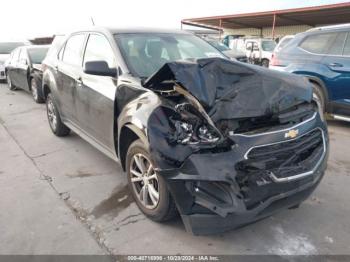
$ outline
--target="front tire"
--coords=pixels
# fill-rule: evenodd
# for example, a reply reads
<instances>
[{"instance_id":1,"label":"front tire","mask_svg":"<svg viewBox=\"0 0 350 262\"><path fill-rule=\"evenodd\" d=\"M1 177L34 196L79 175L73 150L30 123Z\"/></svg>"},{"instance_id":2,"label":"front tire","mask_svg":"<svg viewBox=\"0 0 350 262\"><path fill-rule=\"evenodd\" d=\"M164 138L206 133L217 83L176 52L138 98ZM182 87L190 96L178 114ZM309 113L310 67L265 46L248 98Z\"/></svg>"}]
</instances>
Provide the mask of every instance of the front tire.
<instances>
[{"instance_id":1,"label":"front tire","mask_svg":"<svg viewBox=\"0 0 350 262\"><path fill-rule=\"evenodd\" d=\"M53 100L52 95L50 92L47 97L46 102L47 114L50 127L52 131L56 136L60 137L67 136L70 132L70 130L62 121L56 106Z\"/></svg>"},{"instance_id":2,"label":"front tire","mask_svg":"<svg viewBox=\"0 0 350 262\"><path fill-rule=\"evenodd\" d=\"M313 89L313 91L320 103L322 113L326 113L326 106L325 97L322 90L321 91L321 87L319 85L312 83Z\"/></svg>"},{"instance_id":3,"label":"front tire","mask_svg":"<svg viewBox=\"0 0 350 262\"><path fill-rule=\"evenodd\" d=\"M261 66L267 68L269 67L269 60L267 59L263 59L261 63Z\"/></svg>"},{"instance_id":4,"label":"front tire","mask_svg":"<svg viewBox=\"0 0 350 262\"><path fill-rule=\"evenodd\" d=\"M10 77L8 73L6 77L6 78L9 90L13 91L16 90L16 87L14 86Z\"/></svg>"},{"instance_id":5,"label":"front tire","mask_svg":"<svg viewBox=\"0 0 350 262\"><path fill-rule=\"evenodd\" d=\"M164 179L155 172L149 152L141 140L135 140L130 146L127 153L126 161L126 165L129 187L136 203L142 212L149 218L154 221L161 222L169 220L173 218L177 215L177 210L174 201L171 196Z\"/></svg>"},{"instance_id":6,"label":"front tire","mask_svg":"<svg viewBox=\"0 0 350 262\"><path fill-rule=\"evenodd\" d=\"M38 89L37 83L34 78L31 78L30 83L30 87L33 98L36 103L43 103L44 101L44 99L39 88Z\"/></svg>"}]
</instances>

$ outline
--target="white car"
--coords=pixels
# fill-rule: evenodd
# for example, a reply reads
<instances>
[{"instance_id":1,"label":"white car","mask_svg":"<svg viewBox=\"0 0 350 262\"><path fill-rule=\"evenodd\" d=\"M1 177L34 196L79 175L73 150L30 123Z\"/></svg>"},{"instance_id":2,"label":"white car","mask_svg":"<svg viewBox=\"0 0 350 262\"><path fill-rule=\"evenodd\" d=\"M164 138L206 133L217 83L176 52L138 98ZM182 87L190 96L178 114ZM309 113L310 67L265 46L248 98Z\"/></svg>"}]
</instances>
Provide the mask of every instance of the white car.
<instances>
[{"instance_id":1,"label":"white car","mask_svg":"<svg viewBox=\"0 0 350 262\"><path fill-rule=\"evenodd\" d=\"M260 65L264 67L269 67L269 62L271 61L272 55L273 52L276 46L276 42L271 39L259 38L257 39L246 39L245 44L246 50L246 54L248 58L248 62Z\"/></svg>"}]
</instances>

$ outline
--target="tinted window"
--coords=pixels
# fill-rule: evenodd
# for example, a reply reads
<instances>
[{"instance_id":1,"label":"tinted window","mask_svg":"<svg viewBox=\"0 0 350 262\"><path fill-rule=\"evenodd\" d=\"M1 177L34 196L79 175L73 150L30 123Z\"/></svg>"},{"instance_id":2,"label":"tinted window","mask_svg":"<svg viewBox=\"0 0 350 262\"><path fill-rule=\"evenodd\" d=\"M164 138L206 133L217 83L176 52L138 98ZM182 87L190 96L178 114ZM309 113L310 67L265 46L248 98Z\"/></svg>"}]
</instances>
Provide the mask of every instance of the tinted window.
<instances>
[{"instance_id":1,"label":"tinted window","mask_svg":"<svg viewBox=\"0 0 350 262\"><path fill-rule=\"evenodd\" d=\"M21 48L19 58L19 62L23 64L25 63L26 60L27 62L27 58L26 51L22 49Z\"/></svg>"},{"instance_id":2,"label":"tinted window","mask_svg":"<svg viewBox=\"0 0 350 262\"><path fill-rule=\"evenodd\" d=\"M49 48L36 48L34 49L28 49L29 58L33 64L41 64L45 57L47 53L48 49Z\"/></svg>"},{"instance_id":3,"label":"tinted window","mask_svg":"<svg viewBox=\"0 0 350 262\"><path fill-rule=\"evenodd\" d=\"M12 60L11 58L11 63L14 63L18 61L19 57L19 55L20 49L17 49L13 51Z\"/></svg>"},{"instance_id":4,"label":"tinted window","mask_svg":"<svg viewBox=\"0 0 350 262\"><path fill-rule=\"evenodd\" d=\"M108 41L104 36L93 34L89 35L89 39L86 47L84 59L84 63L91 61L106 61L108 64L110 68L114 68L116 66L115 63L114 53L113 52L111 46Z\"/></svg>"},{"instance_id":5,"label":"tinted window","mask_svg":"<svg viewBox=\"0 0 350 262\"><path fill-rule=\"evenodd\" d=\"M115 36L124 58L130 70L136 75L142 77L147 77L161 68L166 63L170 61L189 59L212 57L224 57L221 53L207 42L193 35L183 34L164 34L136 33L134 34L119 34Z\"/></svg>"},{"instance_id":6,"label":"tinted window","mask_svg":"<svg viewBox=\"0 0 350 262\"><path fill-rule=\"evenodd\" d=\"M337 35L337 33L327 33L325 34L320 34L308 36L300 45L301 48L312 53L319 54L326 54L331 44L332 44L335 39Z\"/></svg>"},{"instance_id":7,"label":"tinted window","mask_svg":"<svg viewBox=\"0 0 350 262\"><path fill-rule=\"evenodd\" d=\"M345 44L344 49L343 55L346 56L350 56L350 33L348 33L347 39Z\"/></svg>"},{"instance_id":8,"label":"tinted window","mask_svg":"<svg viewBox=\"0 0 350 262\"><path fill-rule=\"evenodd\" d=\"M213 41L209 41L209 43L217 49L222 52L223 51L231 50L224 44L219 42Z\"/></svg>"},{"instance_id":9,"label":"tinted window","mask_svg":"<svg viewBox=\"0 0 350 262\"><path fill-rule=\"evenodd\" d=\"M25 44L22 42L2 42L4 43L0 43L0 54L7 54L11 53L14 49L20 46L22 46Z\"/></svg>"},{"instance_id":10,"label":"tinted window","mask_svg":"<svg viewBox=\"0 0 350 262\"><path fill-rule=\"evenodd\" d=\"M340 33L338 33L336 38L328 52L328 54L333 55L342 55L343 48L344 46L344 42L346 37L346 33L344 32Z\"/></svg>"},{"instance_id":11,"label":"tinted window","mask_svg":"<svg viewBox=\"0 0 350 262\"><path fill-rule=\"evenodd\" d=\"M80 34L78 35L74 35L69 38L66 43L64 50L63 58L62 60L66 63L72 65L81 66L82 62L82 52L85 36L86 35Z\"/></svg>"}]
</instances>

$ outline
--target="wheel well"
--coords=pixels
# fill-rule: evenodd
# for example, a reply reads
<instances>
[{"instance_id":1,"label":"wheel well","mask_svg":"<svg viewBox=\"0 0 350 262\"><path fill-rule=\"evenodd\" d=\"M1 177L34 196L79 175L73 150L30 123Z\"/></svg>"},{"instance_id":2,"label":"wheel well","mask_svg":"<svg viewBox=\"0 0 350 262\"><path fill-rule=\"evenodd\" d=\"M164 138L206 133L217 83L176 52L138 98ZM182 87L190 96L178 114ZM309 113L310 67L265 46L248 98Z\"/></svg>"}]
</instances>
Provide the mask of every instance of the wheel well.
<instances>
[{"instance_id":1,"label":"wheel well","mask_svg":"<svg viewBox=\"0 0 350 262\"><path fill-rule=\"evenodd\" d=\"M322 82L316 79L308 77L309 82L317 86L321 91L323 95L325 101L324 102L325 108L327 112L328 110L328 104L329 100L328 93L326 89L326 88Z\"/></svg>"},{"instance_id":2,"label":"wheel well","mask_svg":"<svg viewBox=\"0 0 350 262\"><path fill-rule=\"evenodd\" d=\"M126 126L124 126L121 130L119 141L119 156L120 162L124 171L125 171L126 165L126 157L129 146L136 140L139 139L138 135L129 128Z\"/></svg>"},{"instance_id":3,"label":"wheel well","mask_svg":"<svg viewBox=\"0 0 350 262\"><path fill-rule=\"evenodd\" d=\"M43 88L44 95L45 101L48 95L51 91L48 85L45 84L43 87Z\"/></svg>"}]
</instances>

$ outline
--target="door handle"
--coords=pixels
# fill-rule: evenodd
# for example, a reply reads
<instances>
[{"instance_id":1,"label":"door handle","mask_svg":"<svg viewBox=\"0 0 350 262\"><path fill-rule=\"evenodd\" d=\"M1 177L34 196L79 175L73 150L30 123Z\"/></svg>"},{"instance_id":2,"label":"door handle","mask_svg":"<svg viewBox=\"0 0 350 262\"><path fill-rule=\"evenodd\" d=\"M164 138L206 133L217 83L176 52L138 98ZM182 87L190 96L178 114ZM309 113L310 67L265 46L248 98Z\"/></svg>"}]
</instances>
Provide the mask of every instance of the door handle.
<instances>
[{"instance_id":1,"label":"door handle","mask_svg":"<svg viewBox=\"0 0 350 262\"><path fill-rule=\"evenodd\" d=\"M83 82L81 77L80 77L76 79L76 84L79 86L83 86Z\"/></svg>"},{"instance_id":2,"label":"door handle","mask_svg":"<svg viewBox=\"0 0 350 262\"><path fill-rule=\"evenodd\" d=\"M343 65L339 63L330 63L329 66L332 67L343 67Z\"/></svg>"}]
</instances>

